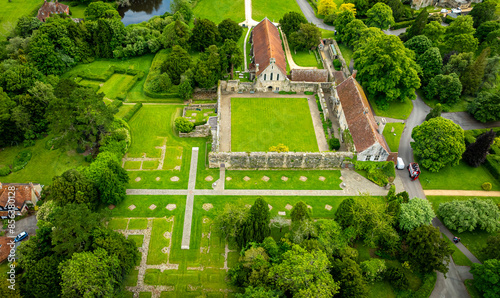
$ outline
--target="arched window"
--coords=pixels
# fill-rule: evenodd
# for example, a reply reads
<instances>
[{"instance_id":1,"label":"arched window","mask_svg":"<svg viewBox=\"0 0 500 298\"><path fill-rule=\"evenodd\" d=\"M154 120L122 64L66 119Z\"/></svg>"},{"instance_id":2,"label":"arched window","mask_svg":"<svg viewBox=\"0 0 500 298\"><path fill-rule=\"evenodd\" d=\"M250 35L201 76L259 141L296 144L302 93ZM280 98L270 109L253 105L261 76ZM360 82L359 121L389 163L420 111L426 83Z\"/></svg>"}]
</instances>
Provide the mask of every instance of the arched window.
<instances>
[{"instance_id":1,"label":"arched window","mask_svg":"<svg viewBox=\"0 0 500 298\"><path fill-rule=\"evenodd\" d=\"M264 82L266 79L266 74L264 74Z\"/></svg>"},{"instance_id":2,"label":"arched window","mask_svg":"<svg viewBox=\"0 0 500 298\"><path fill-rule=\"evenodd\" d=\"M273 73L271 73L270 75L270 79L272 82L273 78Z\"/></svg>"},{"instance_id":3,"label":"arched window","mask_svg":"<svg viewBox=\"0 0 500 298\"><path fill-rule=\"evenodd\" d=\"M277 76L276 80L279 80L279 74L277 74Z\"/></svg>"}]
</instances>

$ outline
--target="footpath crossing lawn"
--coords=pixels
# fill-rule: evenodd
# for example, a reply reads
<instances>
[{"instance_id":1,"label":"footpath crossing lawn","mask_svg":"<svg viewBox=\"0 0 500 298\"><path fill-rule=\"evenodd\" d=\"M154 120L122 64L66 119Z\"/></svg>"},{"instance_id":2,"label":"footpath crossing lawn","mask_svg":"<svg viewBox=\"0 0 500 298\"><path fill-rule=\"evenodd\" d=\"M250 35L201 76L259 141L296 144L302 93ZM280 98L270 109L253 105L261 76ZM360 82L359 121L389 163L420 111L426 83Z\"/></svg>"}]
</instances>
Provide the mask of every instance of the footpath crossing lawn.
<instances>
[{"instance_id":1,"label":"footpath crossing lawn","mask_svg":"<svg viewBox=\"0 0 500 298\"><path fill-rule=\"evenodd\" d=\"M231 98L231 151L236 152L261 152L268 151L271 146L275 146L281 144L288 146L290 151L305 152L318 152L318 146L308 103L306 98Z\"/></svg>"}]
</instances>

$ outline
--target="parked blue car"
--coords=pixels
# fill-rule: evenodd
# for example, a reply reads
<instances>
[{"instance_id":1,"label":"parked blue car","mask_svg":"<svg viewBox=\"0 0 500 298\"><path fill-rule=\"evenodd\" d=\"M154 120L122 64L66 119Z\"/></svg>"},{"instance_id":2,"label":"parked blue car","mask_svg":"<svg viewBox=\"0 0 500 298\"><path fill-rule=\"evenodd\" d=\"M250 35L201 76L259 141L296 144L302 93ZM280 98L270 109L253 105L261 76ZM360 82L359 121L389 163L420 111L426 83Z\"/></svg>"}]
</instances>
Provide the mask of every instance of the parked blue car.
<instances>
[{"instance_id":1,"label":"parked blue car","mask_svg":"<svg viewBox=\"0 0 500 298\"><path fill-rule=\"evenodd\" d=\"M28 237L28 233L24 231L22 232L16 236L16 239L15 237L14 242L19 242Z\"/></svg>"}]
</instances>

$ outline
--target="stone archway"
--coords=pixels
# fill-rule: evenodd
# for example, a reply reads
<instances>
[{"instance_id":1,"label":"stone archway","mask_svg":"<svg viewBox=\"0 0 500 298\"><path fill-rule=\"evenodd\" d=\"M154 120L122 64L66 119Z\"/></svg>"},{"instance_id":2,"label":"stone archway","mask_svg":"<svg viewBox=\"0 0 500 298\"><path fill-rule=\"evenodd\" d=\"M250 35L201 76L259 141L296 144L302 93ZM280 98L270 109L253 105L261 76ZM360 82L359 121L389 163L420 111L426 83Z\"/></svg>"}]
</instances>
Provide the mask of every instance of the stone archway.
<instances>
[{"instance_id":1,"label":"stone archway","mask_svg":"<svg viewBox=\"0 0 500 298\"><path fill-rule=\"evenodd\" d=\"M271 86L270 85L267 89L267 91L272 92L273 91L273 87Z\"/></svg>"}]
</instances>

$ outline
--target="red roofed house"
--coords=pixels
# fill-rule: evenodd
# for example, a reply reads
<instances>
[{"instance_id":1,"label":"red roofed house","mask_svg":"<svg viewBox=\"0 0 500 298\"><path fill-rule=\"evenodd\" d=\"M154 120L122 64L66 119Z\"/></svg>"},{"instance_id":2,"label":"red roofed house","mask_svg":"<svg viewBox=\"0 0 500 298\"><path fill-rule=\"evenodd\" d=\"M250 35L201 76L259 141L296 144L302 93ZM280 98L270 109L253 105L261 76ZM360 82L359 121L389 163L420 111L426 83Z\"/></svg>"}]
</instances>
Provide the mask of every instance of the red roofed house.
<instances>
[{"instance_id":1,"label":"red roofed house","mask_svg":"<svg viewBox=\"0 0 500 298\"><path fill-rule=\"evenodd\" d=\"M284 81L288 79L286 75L286 60L278 28L270 21L266 18L252 29L250 40L252 44L251 50L252 62L249 67L251 80L257 78L255 87L262 90L271 91L279 91L282 86Z\"/></svg>"},{"instance_id":2,"label":"red roofed house","mask_svg":"<svg viewBox=\"0 0 500 298\"><path fill-rule=\"evenodd\" d=\"M35 205L39 201L42 188L40 184L26 183L0 183L0 218L7 218L8 214L9 206L11 203L15 208L9 210L14 210L17 217L27 212L28 210L27 204L31 204Z\"/></svg>"},{"instance_id":3,"label":"red roofed house","mask_svg":"<svg viewBox=\"0 0 500 298\"><path fill-rule=\"evenodd\" d=\"M386 161L389 156L390 150L381 132L383 125L380 130L372 113L366 96L361 86L355 79L355 74L337 85L336 90L336 95L334 94L335 111L340 123L340 127L342 131L349 129L357 155L358 161Z\"/></svg>"},{"instance_id":4,"label":"red roofed house","mask_svg":"<svg viewBox=\"0 0 500 298\"><path fill-rule=\"evenodd\" d=\"M45 22L46 18L50 17L50 15L55 14L61 14L63 13L69 15L70 11L69 10L69 6L60 3L56 0L55 2L47 2L47 0L45 0L42 6L39 10L37 16L37 17L40 21Z\"/></svg>"}]
</instances>

